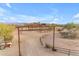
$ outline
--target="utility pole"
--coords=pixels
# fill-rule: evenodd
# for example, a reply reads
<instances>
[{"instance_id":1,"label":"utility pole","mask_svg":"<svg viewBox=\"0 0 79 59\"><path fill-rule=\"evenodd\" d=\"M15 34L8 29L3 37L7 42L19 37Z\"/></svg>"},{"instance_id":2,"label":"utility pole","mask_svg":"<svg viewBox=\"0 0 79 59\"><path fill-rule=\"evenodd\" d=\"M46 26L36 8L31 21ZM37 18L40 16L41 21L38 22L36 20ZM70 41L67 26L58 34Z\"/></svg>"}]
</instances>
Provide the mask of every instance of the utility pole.
<instances>
[{"instance_id":1,"label":"utility pole","mask_svg":"<svg viewBox=\"0 0 79 59\"><path fill-rule=\"evenodd\" d=\"M53 46L52 51L56 51L55 46L55 24L53 27Z\"/></svg>"},{"instance_id":2,"label":"utility pole","mask_svg":"<svg viewBox=\"0 0 79 59\"><path fill-rule=\"evenodd\" d=\"M18 26L17 30L18 28L18 46L19 52L19 56L21 56L20 44L20 31Z\"/></svg>"}]
</instances>

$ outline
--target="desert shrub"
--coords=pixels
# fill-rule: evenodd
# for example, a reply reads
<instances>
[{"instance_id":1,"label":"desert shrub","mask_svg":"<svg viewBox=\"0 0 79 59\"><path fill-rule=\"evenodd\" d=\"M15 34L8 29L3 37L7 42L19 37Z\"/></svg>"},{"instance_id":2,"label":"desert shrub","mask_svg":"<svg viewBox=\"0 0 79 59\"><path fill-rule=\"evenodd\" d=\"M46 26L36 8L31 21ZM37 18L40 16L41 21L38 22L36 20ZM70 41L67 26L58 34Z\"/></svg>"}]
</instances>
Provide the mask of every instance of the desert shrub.
<instances>
[{"instance_id":1,"label":"desert shrub","mask_svg":"<svg viewBox=\"0 0 79 59\"><path fill-rule=\"evenodd\" d=\"M78 25L72 22L73 23L67 23L64 27L64 28L60 33L63 38L69 38L74 39L72 38L77 38L77 32L76 32L78 29ZM65 30L67 31L62 31Z\"/></svg>"},{"instance_id":2,"label":"desert shrub","mask_svg":"<svg viewBox=\"0 0 79 59\"><path fill-rule=\"evenodd\" d=\"M77 28L77 25L76 24L72 22L73 23L67 23L64 27L69 30L74 29L72 28Z\"/></svg>"},{"instance_id":3,"label":"desert shrub","mask_svg":"<svg viewBox=\"0 0 79 59\"><path fill-rule=\"evenodd\" d=\"M74 30L74 32L70 32L68 33L68 37L72 39L77 38L77 34Z\"/></svg>"},{"instance_id":4,"label":"desert shrub","mask_svg":"<svg viewBox=\"0 0 79 59\"><path fill-rule=\"evenodd\" d=\"M69 31L67 32L60 32L61 36L64 38L68 38L72 39L77 38L77 34L74 30L74 32Z\"/></svg>"},{"instance_id":5,"label":"desert shrub","mask_svg":"<svg viewBox=\"0 0 79 59\"><path fill-rule=\"evenodd\" d=\"M12 42L13 36L11 35L7 36L4 38L4 40L7 44L7 42Z\"/></svg>"},{"instance_id":6,"label":"desert shrub","mask_svg":"<svg viewBox=\"0 0 79 59\"><path fill-rule=\"evenodd\" d=\"M4 41L12 41L12 32L14 31L15 27L16 26L5 24L0 24L0 36L3 37L4 37Z\"/></svg>"},{"instance_id":7,"label":"desert shrub","mask_svg":"<svg viewBox=\"0 0 79 59\"><path fill-rule=\"evenodd\" d=\"M68 32L60 32L60 33L63 38L67 38L68 36Z\"/></svg>"}]
</instances>

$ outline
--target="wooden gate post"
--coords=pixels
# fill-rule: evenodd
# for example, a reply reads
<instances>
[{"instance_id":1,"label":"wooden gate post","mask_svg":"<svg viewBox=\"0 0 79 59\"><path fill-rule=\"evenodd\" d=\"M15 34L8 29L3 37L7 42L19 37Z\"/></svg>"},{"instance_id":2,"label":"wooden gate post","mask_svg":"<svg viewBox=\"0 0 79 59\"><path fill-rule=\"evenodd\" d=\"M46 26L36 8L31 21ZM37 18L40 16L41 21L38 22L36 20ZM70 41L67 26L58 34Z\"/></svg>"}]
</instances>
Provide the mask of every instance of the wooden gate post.
<instances>
[{"instance_id":1,"label":"wooden gate post","mask_svg":"<svg viewBox=\"0 0 79 59\"><path fill-rule=\"evenodd\" d=\"M53 46L52 51L56 51L55 46L55 26L53 26Z\"/></svg>"}]
</instances>

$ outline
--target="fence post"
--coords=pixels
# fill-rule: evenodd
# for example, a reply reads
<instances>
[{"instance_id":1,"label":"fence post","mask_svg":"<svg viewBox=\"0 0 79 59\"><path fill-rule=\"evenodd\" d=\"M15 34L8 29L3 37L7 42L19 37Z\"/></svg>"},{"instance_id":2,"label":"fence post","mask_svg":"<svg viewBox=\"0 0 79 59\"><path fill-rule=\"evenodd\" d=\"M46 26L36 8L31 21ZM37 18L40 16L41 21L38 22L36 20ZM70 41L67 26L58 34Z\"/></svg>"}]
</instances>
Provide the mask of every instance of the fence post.
<instances>
[{"instance_id":1,"label":"fence post","mask_svg":"<svg viewBox=\"0 0 79 59\"><path fill-rule=\"evenodd\" d=\"M53 46L52 51L56 51L55 46L55 26L53 26Z\"/></svg>"},{"instance_id":2,"label":"fence post","mask_svg":"<svg viewBox=\"0 0 79 59\"><path fill-rule=\"evenodd\" d=\"M21 56L20 45L20 31L18 26L17 30L18 28L18 46L19 52L19 56Z\"/></svg>"}]
</instances>

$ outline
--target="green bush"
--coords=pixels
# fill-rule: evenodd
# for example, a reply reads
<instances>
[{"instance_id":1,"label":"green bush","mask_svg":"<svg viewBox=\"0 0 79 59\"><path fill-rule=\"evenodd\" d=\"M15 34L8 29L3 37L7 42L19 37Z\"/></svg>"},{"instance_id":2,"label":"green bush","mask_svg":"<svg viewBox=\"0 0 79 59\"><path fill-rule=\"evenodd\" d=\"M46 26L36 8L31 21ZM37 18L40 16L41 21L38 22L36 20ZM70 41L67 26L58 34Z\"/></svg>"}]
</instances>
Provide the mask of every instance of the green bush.
<instances>
[{"instance_id":1,"label":"green bush","mask_svg":"<svg viewBox=\"0 0 79 59\"><path fill-rule=\"evenodd\" d=\"M73 23L67 23L65 26L66 29L70 30L74 28L77 28L77 25L76 24L72 22Z\"/></svg>"},{"instance_id":2,"label":"green bush","mask_svg":"<svg viewBox=\"0 0 79 59\"><path fill-rule=\"evenodd\" d=\"M12 32L14 31L15 27L16 26L5 24L0 24L0 37L4 37L4 41L12 41Z\"/></svg>"}]
</instances>

